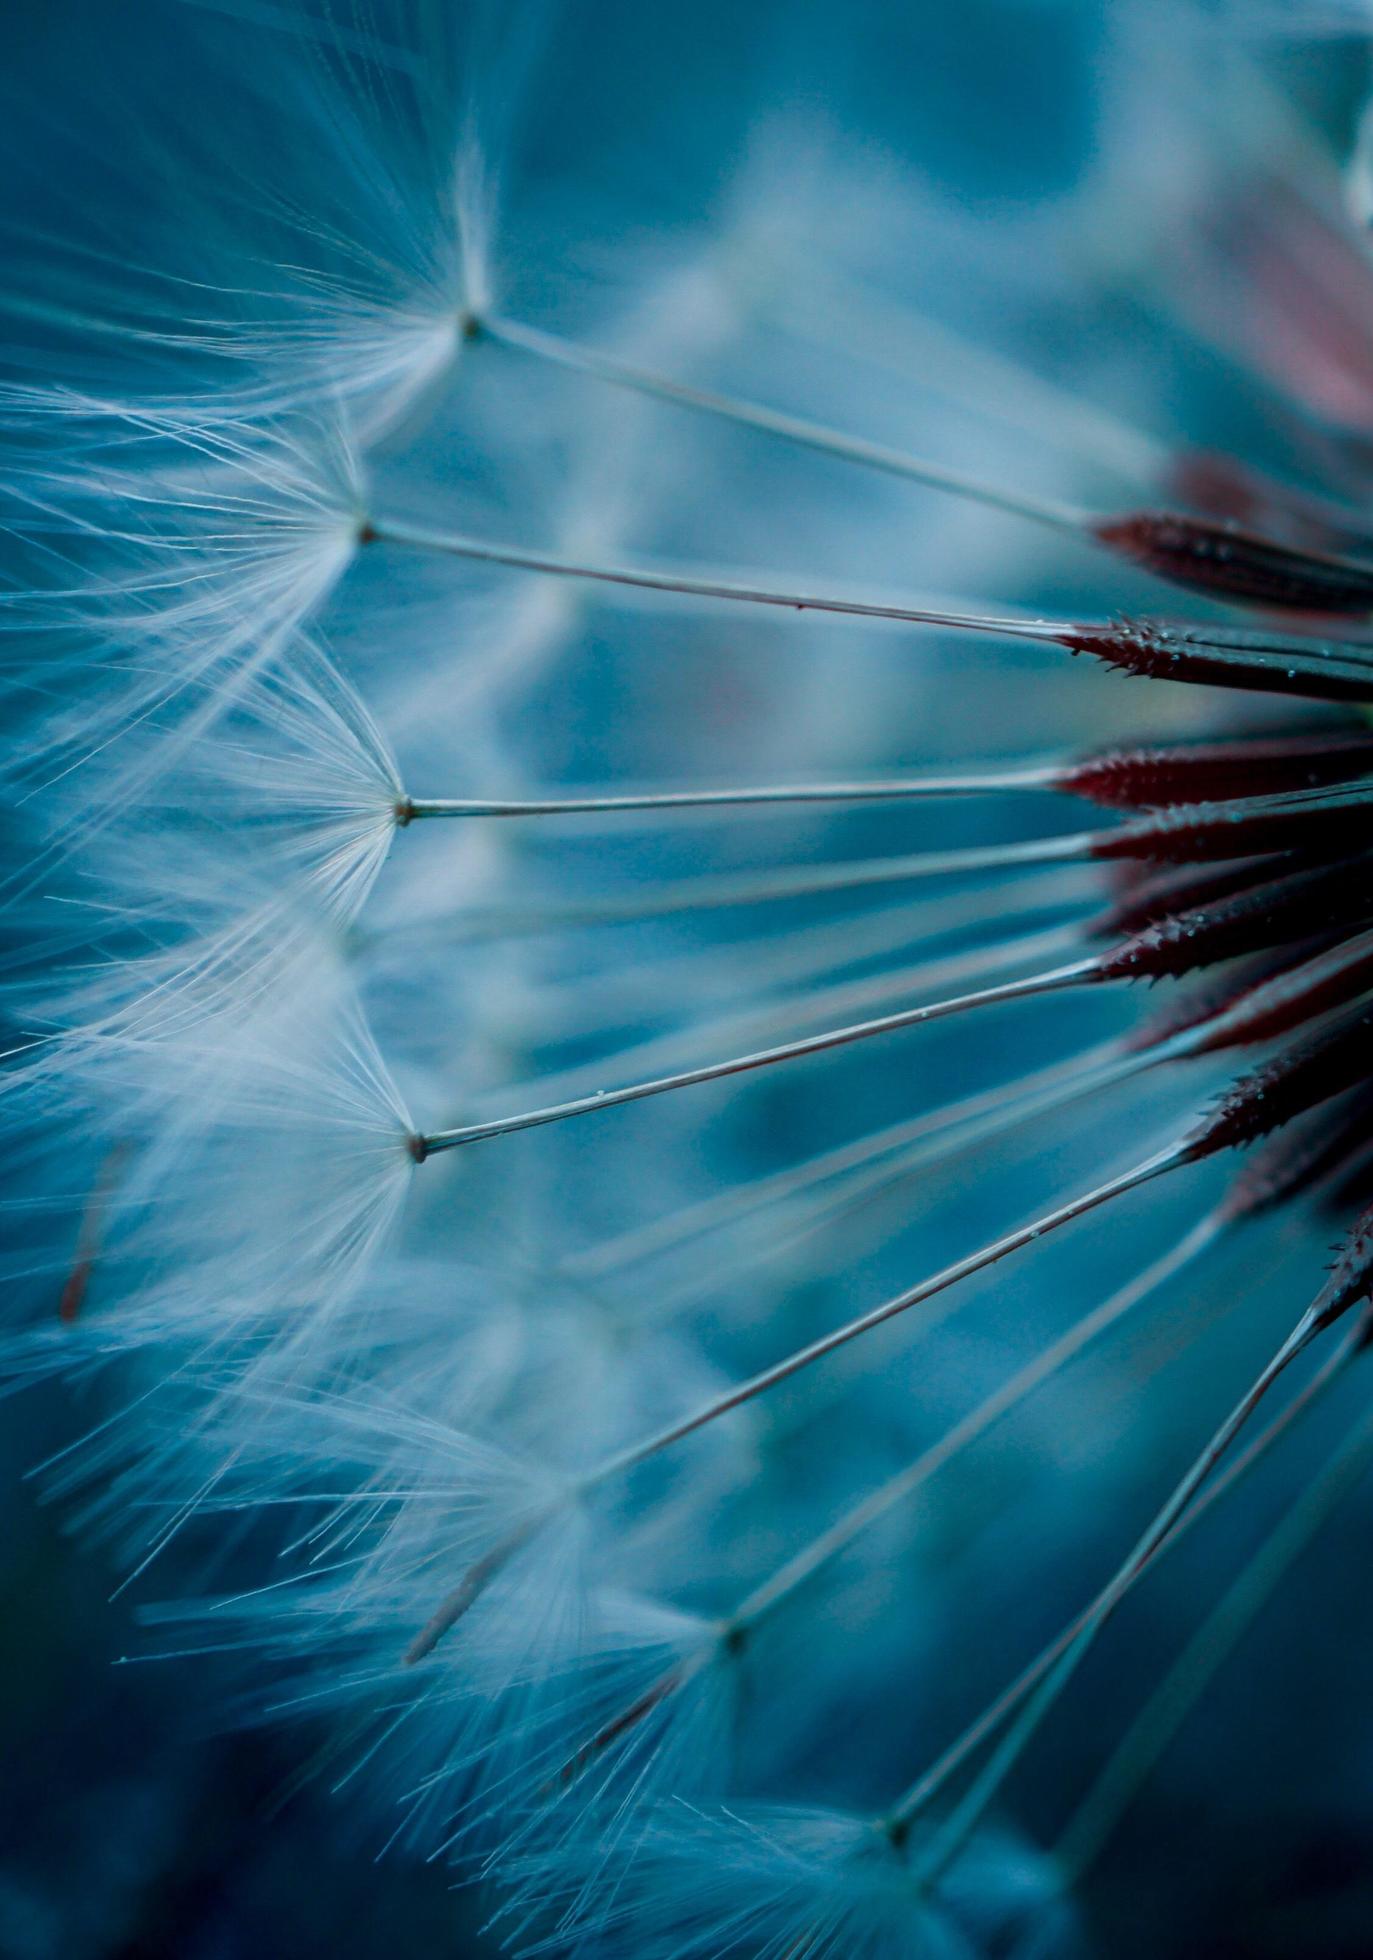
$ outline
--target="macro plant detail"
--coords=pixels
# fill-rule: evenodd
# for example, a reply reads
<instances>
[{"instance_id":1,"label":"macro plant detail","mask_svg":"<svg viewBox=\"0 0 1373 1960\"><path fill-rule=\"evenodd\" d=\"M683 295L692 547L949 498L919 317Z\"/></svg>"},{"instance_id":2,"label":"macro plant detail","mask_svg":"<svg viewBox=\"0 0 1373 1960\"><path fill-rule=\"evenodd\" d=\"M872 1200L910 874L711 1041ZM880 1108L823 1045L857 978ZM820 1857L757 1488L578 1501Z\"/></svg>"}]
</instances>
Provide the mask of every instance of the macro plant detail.
<instances>
[{"instance_id":1,"label":"macro plant detail","mask_svg":"<svg viewBox=\"0 0 1373 1960\"><path fill-rule=\"evenodd\" d=\"M833 23L779 22L794 87L737 73L653 98L625 80L657 31L690 63L701 23L592 24L592 59L569 22L414 1L288 7L160 1L130 53L105 22L65 104L15 101L4 386L8 1219L7 1385L66 1382L80 1411L38 1482L120 1559L150 1658L216 1684L234 1721L281 1722L372 1846L437 1862L482 1897L483 1950L649 1956L977 1956L1192 1950L1234 1893L1233 1873L1190 1906L1149 1806L1193 1805L1207 1846L1247 1817L1240 1733L1178 1769L1218 1685L1287 1598L1329 1673L1333 1727L1367 1731L1308 1560L1333 1533L1363 1529L1373 1298L1373 531L1366 516L1373 381L1362 17L1055 5L978 9L1012 50L1076 63L1083 129L1068 164L1026 160L1012 119L998 188L956 183L930 92L865 141L852 101L881 102L878 22L852 27L857 96L821 92ZM1319 1836L1347 1793L1315 1786L1283 1825Z\"/></svg>"}]
</instances>

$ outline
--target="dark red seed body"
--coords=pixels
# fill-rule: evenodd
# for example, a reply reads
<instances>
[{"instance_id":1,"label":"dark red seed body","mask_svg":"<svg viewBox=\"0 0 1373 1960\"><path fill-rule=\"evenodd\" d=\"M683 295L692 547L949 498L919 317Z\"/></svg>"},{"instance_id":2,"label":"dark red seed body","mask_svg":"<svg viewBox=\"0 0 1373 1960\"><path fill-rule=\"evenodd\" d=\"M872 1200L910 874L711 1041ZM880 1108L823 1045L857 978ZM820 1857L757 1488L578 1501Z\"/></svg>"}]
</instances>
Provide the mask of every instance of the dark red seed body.
<instances>
[{"instance_id":1,"label":"dark red seed body","mask_svg":"<svg viewBox=\"0 0 1373 1960\"><path fill-rule=\"evenodd\" d=\"M1321 945L1302 945L1266 951L1230 967L1173 997L1129 1036L1127 1046L1141 1053L1210 1022L1219 1022L1260 986L1322 949Z\"/></svg>"},{"instance_id":2,"label":"dark red seed body","mask_svg":"<svg viewBox=\"0 0 1373 1960\"><path fill-rule=\"evenodd\" d=\"M1285 1129L1254 1151L1234 1180L1224 1205L1225 1214L1233 1219L1260 1215L1300 1196L1350 1168L1366 1151L1373 1134L1373 1094L1355 1092L1337 1111L1323 1112L1293 1128Z\"/></svg>"},{"instance_id":3,"label":"dark red seed body","mask_svg":"<svg viewBox=\"0 0 1373 1960\"><path fill-rule=\"evenodd\" d=\"M1110 866L1118 890L1112 902L1087 928L1094 936L1113 939L1134 934L1185 909L1195 909L1273 879L1289 867L1303 863L1297 856L1268 856L1213 864L1153 867L1136 860L1120 859Z\"/></svg>"},{"instance_id":4,"label":"dark red seed body","mask_svg":"<svg viewBox=\"0 0 1373 1960\"><path fill-rule=\"evenodd\" d=\"M1363 1007L1263 1063L1231 1085L1189 1138L1189 1154L1194 1160L1227 1148L1241 1147L1271 1133L1305 1111L1333 1098L1368 1074L1373 1055L1373 1008Z\"/></svg>"},{"instance_id":5,"label":"dark red seed body","mask_svg":"<svg viewBox=\"0 0 1373 1960\"><path fill-rule=\"evenodd\" d=\"M1373 649L1351 643L1271 634L1247 629L1207 628L1144 620L1121 620L1096 624L1084 623L1061 635L1059 642L1075 653L1087 653L1133 676L1333 702L1367 702L1373 699Z\"/></svg>"},{"instance_id":6,"label":"dark red seed body","mask_svg":"<svg viewBox=\"0 0 1373 1960\"><path fill-rule=\"evenodd\" d=\"M1373 979L1373 934L1366 934L1315 950L1297 964L1279 971L1244 994L1219 1018L1209 1039L1201 1039L1196 1052L1271 1040L1321 1016L1366 992Z\"/></svg>"},{"instance_id":7,"label":"dark red seed body","mask_svg":"<svg viewBox=\"0 0 1373 1960\"><path fill-rule=\"evenodd\" d=\"M1091 853L1098 858L1138 857L1167 862L1205 862L1294 849L1317 850L1334 845L1345 854L1364 839L1373 837L1373 788L1357 787L1295 792L1287 795L1171 807L1098 836Z\"/></svg>"},{"instance_id":8,"label":"dark red seed body","mask_svg":"<svg viewBox=\"0 0 1373 1960\"><path fill-rule=\"evenodd\" d=\"M1147 510L1097 522L1092 528L1096 539L1110 550L1170 582L1214 596L1279 609L1360 616L1373 613L1373 568L1355 560L1287 546L1229 522Z\"/></svg>"},{"instance_id":9,"label":"dark red seed body","mask_svg":"<svg viewBox=\"0 0 1373 1960\"><path fill-rule=\"evenodd\" d=\"M1177 978L1208 965L1300 941L1351 931L1373 916L1373 861L1362 858L1302 871L1252 886L1199 907L1182 909L1162 917L1102 957L1104 978Z\"/></svg>"},{"instance_id":10,"label":"dark red seed body","mask_svg":"<svg viewBox=\"0 0 1373 1960\"><path fill-rule=\"evenodd\" d=\"M1349 781L1373 771L1373 740L1365 731L1354 731L1209 743L1186 746L1110 750L1081 760L1065 773L1060 787L1109 807L1135 809L1164 806L1173 803L1271 794Z\"/></svg>"}]
</instances>

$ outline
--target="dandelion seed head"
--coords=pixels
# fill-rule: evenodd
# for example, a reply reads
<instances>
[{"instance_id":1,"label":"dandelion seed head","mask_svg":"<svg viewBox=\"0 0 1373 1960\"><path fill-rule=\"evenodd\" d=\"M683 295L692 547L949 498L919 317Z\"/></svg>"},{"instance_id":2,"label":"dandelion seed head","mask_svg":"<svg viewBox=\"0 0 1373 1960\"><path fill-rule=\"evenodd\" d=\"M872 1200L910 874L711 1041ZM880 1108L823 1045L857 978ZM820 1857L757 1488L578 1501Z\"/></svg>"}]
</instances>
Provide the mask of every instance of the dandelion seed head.
<instances>
[{"instance_id":1,"label":"dandelion seed head","mask_svg":"<svg viewBox=\"0 0 1373 1960\"><path fill-rule=\"evenodd\" d=\"M1061 1740L1055 1710L1094 1687L1090 1651L1146 1596L1166 1629L1195 1606L1197 1557L1175 1549L1298 1426L1315 1436L1366 1342L1370 876L1366 262L1348 223L1363 164L1327 169L1249 40L1190 6L1041 28L1090 58L1043 183L1012 111L965 195L918 114L885 140L861 136L836 75L744 118L729 172L675 77L609 115L619 67L585 78L573 115L527 31L405 3L353 9L217 0L170 10L175 29L73 142L127 126L98 223L57 179L15 244L0 414L13 568L0 599L4 685L20 730L4 778L18 851L0 945L17 1311L1 1360L14 1385L64 1375L95 1411L44 1482L125 1554L158 1651L218 1653L250 1718L296 1719L379 1836L497 1887L493 1936L522 1951L764 1956L1064 1954L1095 1877L1046 1848L1084 1749ZM556 186L521 165L577 124L580 148Z\"/></svg>"}]
</instances>

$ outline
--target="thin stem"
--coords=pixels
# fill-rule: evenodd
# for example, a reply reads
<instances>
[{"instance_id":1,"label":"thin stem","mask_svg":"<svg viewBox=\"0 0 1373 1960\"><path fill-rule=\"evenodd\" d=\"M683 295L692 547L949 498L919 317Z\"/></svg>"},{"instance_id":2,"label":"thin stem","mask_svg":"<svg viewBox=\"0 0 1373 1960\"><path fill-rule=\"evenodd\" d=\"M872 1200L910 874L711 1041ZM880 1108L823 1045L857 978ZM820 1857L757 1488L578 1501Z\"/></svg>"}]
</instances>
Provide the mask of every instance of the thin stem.
<instances>
[{"instance_id":1,"label":"thin stem","mask_svg":"<svg viewBox=\"0 0 1373 1960\"><path fill-rule=\"evenodd\" d=\"M751 1592L728 1619L731 1629L754 1626L893 1508L917 1493L935 1474L1123 1319L1129 1312L1213 1245L1223 1230L1222 1214L1214 1213L1202 1218L1183 1238L1024 1365L906 1467L858 1503Z\"/></svg>"},{"instance_id":2,"label":"thin stem","mask_svg":"<svg viewBox=\"0 0 1373 1960\"><path fill-rule=\"evenodd\" d=\"M882 1822L894 1836L903 1836L910 1824L941 1792L969 1759L1029 1696L1090 1621L1098 1606L1099 1595L1060 1631L909 1788ZM1174 1545L1225 1495L1329 1388L1360 1348L1357 1330L1337 1349L1240 1457L1204 1492L1142 1564L1135 1582L1159 1557Z\"/></svg>"},{"instance_id":3,"label":"thin stem","mask_svg":"<svg viewBox=\"0 0 1373 1960\"><path fill-rule=\"evenodd\" d=\"M1218 1670L1285 1575L1335 1509L1367 1471L1373 1452L1373 1415L1366 1415L1353 1429L1332 1458L1299 1497L1207 1617L1117 1745L1060 1836L1052 1858L1068 1886L1075 1886L1100 1856L1146 1778Z\"/></svg>"},{"instance_id":4,"label":"thin stem","mask_svg":"<svg viewBox=\"0 0 1373 1960\"><path fill-rule=\"evenodd\" d=\"M1027 617L983 615L882 603L762 587L728 579L656 571L649 568L592 564L558 554L455 533L439 532L393 519L375 518L360 526L359 541L435 552L480 562L638 589L767 606L792 611L812 611L995 634L1056 645L1075 630L1071 624Z\"/></svg>"},{"instance_id":5,"label":"thin stem","mask_svg":"<svg viewBox=\"0 0 1373 1960\"><path fill-rule=\"evenodd\" d=\"M427 1134L416 1142L416 1156L426 1156L462 1145L512 1133L843 1047L863 1040L980 1007L1057 991L1093 980L1099 970L1096 959L1084 959L1058 969L841 1027L758 1051L492 1121Z\"/></svg>"},{"instance_id":6,"label":"thin stem","mask_svg":"<svg viewBox=\"0 0 1373 1960\"><path fill-rule=\"evenodd\" d=\"M892 447L846 434L819 423L743 399L696 387L620 361L611 356L499 316L488 315L474 322L478 330L507 345L562 367L779 438L789 443L927 486L1062 531L1078 531L1089 521L1087 513L1075 507L1011 491Z\"/></svg>"},{"instance_id":7,"label":"thin stem","mask_svg":"<svg viewBox=\"0 0 1373 1960\"><path fill-rule=\"evenodd\" d=\"M1069 1682L1097 1636L1219 1460L1277 1379L1315 1337L1321 1323L1309 1312L1304 1315L1194 1461L1090 1609L1088 1617L1028 1701L935 1840L919 1871L923 1883L933 1885L960 1853L993 1798Z\"/></svg>"},{"instance_id":8,"label":"thin stem","mask_svg":"<svg viewBox=\"0 0 1373 1960\"><path fill-rule=\"evenodd\" d=\"M1054 789L1061 780L1064 765L1049 761L954 775L880 780L758 786L711 790L630 793L509 800L400 798L396 818L401 825L420 819L505 818L704 809L936 799Z\"/></svg>"},{"instance_id":9,"label":"thin stem","mask_svg":"<svg viewBox=\"0 0 1373 1960\"><path fill-rule=\"evenodd\" d=\"M817 1234L838 1228L843 1222L931 1166L945 1172L959 1158L1037 1116L1060 1109L1079 1097L1109 1088L1154 1062L1155 1057L1135 1054L1057 1091L1026 1098L1004 1111L994 1111L956 1128L951 1136L925 1139L891 1160L861 1170L838 1191L819 1201L805 1217L789 1228L781 1228L733 1256L727 1273L718 1269L718 1261L695 1262L691 1276L665 1295L654 1288L659 1314L671 1313L720 1289L722 1285L758 1267L788 1255ZM922 1331L928 1333L942 1316L923 1315ZM946 1311L952 1311L957 1301L949 1296Z\"/></svg>"},{"instance_id":10,"label":"thin stem","mask_svg":"<svg viewBox=\"0 0 1373 1960\"><path fill-rule=\"evenodd\" d=\"M1126 671L1195 684L1235 687L1328 700L1366 701L1373 667L1362 644L1206 625L1122 620L1077 623L1025 616L979 614L761 587L733 579L584 561L557 553L413 525L398 519L360 520L355 533L357 544L379 543L442 553L474 561L618 586L803 612L807 610L1002 636L1090 654ZM1196 588L1212 595L1309 613L1340 612L1364 616L1373 606L1373 571L1363 564L1292 551L1263 539L1230 532L1216 522L1145 513L1090 527L1095 541L1172 584Z\"/></svg>"},{"instance_id":11,"label":"thin stem","mask_svg":"<svg viewBox=\"0 0 1373 1960\"><path fill-rule=\"evenodd\" d=\"M649 1691L602 1729L568 1767L573 1770L667 1696L680 1690L720 1653L736 1654L754 1630L895 1506L915 1494L937 1471L968 1448L1000 1418L1067 1363L1156 1288L1215 1241L1225 1221L1218 1211L1201 1220L1178 1244L1020 1370L907 1467L863 1499L745 1595L728 1615L713 1625L699 1648L671 1667Z\"/></svg>"},{"instance_id":12,"label":"thin stem","mask_svg":"<svg viewBox=\"0 0 1373 1960\"><path fill-rule=\"evenodd\" d=\"M1022 842L792 867L764 873L737 873L714 877L691 877L646 888L628 898L559 906L545 903L531 920L509 912L497 914L502 930L508 930L512 919L526 932L582 926L624 924L706 910L745 906L877 888L886 885L984 873L1015 872L1047 865L1090 863L1113 831L1104 829L1028 840Z\"/></svg>"},{"instance_id":13,"label":"thin stem","mask_svg":"<svg viewBox=\"0 0 1373 1960\"><path fill-rule=\"evenodd\" d=\"M945 1133L967 1125L975 1141L1112 1081L1115 1069L1101 1070L1102 1062L1120 1067L1122 1050L1115 1040L1034 1072L1010 1084L1001 1083L830 1150L807 1161L724 1190L566 1257L560 1269L575 1276L602 1277L716 1230L773 1203L784 1202L852 1170L869 1171L875 1160L896 1159L880 1168L901 1176L921 1160L910 1157L909 1147L962 1148L962 1137L949 1146ZM1130 1072L1141 1065L1138 1057L1129 1056Z\"/></svg>"},{"instance_id":14,"label":"thin stem","mask_svg":"<svg viewBox=\"0 0 1373 1960\"><path fill-rule=\"evenodd\" d=\"M975 981L986 986L996 974L1008 979L1071 953L1081 955L1083 933L1073 926L1055 926L1008 939L841 980L827 980L817 972L809 989L764 1000L764 1004L680 1025L606 1055L511 1086L509 1093L563 1102L603 1083L608 1072L644 1076L679 1065L684 1047L697 1051L705 1044L738 1047L764 1040L774 1044L804 1026L875 1012L894 1000L902 1001L955 987L964 992ZM831 962L841 954L831 931Z\"/></svg>"},{"instance_id":15,"label":"thin stem","mask_svg":"<svg viewBox=\"0 0 1373 1960\"><path fill-rule=\"evenodd\" d=\"M608 1458L570 1483L566 1495L582 1497L789 1379L831 1353L1067 1223L1193 1159L1186 1139L1169 1145L1125 1171L982 1248L710 1400L692 1414ZM422 1660L467 1611L480 1592L536 1528L525 1521L465 1573L442 1600L407 1652L407 1662Z\"/></svg>"},{"instance_id":16,"label":"thin stem","mask_svg":"<svg viewBox=\"0 0 1373 1960\"><path fill-rule=\"evenodd\" d=\"M845 1345L1092 1210L1189 1161L1187 1144L1173 1143L1125 1171L983 1247L721 1394L678 1422L607 1460L581 1481L587 1490L642 1462L784 1382Z\"/></svg>"},{"instance_id":17,"label":"thin stem","mask_svg":"<svg viewBox=\"0 0 1373 1960\"><path fill-rule=\"evenodd\" d=\"M906 987L913 971L920 972L920 985L942 985L951 972L959 986L973 972L981 978L1002 967L1007 974L1037 946L1052 959L1085 946L1090 915L1084 910L1079 866L1022 885L997 912L1007 928L1005 958L973 965L967 930L985 925L987 896L974 887L942 897L922 896L848 918L840 935L831 920L797 927L785 934L759 931L732 942L729 977L717 966L718 945L697 945L627 962L618 959L599 969L594 997L589 1003L554 979L538 1007L540 1025L555 1043L562 1031L581 1042L597 1033L608 1034L644 1017L667 1019L675 1002L681 1011L663 1031L620 1050L635 1074L651 1072L642 1066L644 1055L665 1055L673 1066L684 1039L728 1029L731 1047L738 1029L760 1028L771 1037L784 1018L830 1019L830 1010L809 1014L816 987L831 1001L847 983L832 976L853 974L916 943L930 951L927 959L912 966L880 968ZM534 1078L557 1083L556 1098L578 1093L592 1068L603 1074L607 1061L599 1058ZM724 1011L743 991L759 999L761 1006Z\"/></svg>"},{"instance_id":18,"label":"thin stem","mask_svg":"<svg viewBox=\"0 0 1373 1960\"><path fill-rule=\"evenodd\" d=\"M769 308L779 324L833 354L840 342L822 326L835 305L843 310L842 343L849 355L856 349L897 376L1023 434L1061 449L1065 443L1102 467L1133 481L1164 486L1174 455L1167 443L1109 413L1072 388L1059 386L1044 375L920 311L893 303L885 294L855 279L828 273L821 287L830 305L799 314L788 291L780 304ZM807 277L815 277L815 267L807 264Z\"/></svg>"}]
</instances>

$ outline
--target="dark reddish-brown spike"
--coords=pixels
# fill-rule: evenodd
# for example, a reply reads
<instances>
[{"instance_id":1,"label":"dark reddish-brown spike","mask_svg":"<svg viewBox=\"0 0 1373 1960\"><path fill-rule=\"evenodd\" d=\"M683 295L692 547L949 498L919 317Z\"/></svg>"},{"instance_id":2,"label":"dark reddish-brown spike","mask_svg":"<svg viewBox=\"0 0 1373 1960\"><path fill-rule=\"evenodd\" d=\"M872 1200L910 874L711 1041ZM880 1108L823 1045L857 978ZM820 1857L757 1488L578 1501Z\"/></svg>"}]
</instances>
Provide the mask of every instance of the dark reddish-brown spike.
<instances>
[{"instance_id":1,"label":"dark reddish-brown spike","mask_svg":"<svg viewBox=\"0 0 1373 1960\"><path fill-rule=\"evenodd\" d=\"M1353 730L1161 747L1108 750L1082 759L1063 772L1058 787L1109 807L1139 809L1193 801L1210 801L1313 788L1348 781L1373 771L1373 737L1365 730Z\"/></svg>"},{"instance_id":2,"label":"dark reddish-brown spike","mask_svg":"<svg viewBox=\"0 0 1373 1960\"><path fill-rule=\"evenodd\" d=\"M1240 961L1169 998L1161 1010L1151 1015L1125 1039L1125 1045L1132 1053L1161 1048L1176 1037L1220 1019L1263 984L1324 949L1322 943L1270 948L1248 960Z\"/></svg>"},{"instance_id":3,"label":"dark reddish-brown spike","mask_svg":"<svg viewBox=\"0 0 1373 1960\"><path fill-rule=\"evenodd\" d=\"M1326 1283L1309 1311L1309 1318L1317 1331L1327 1328L1352 1308L1373 1298L1373 1207L1362 1213L1349 1233Z\"/></svg>"},{"instance_id":4,"label":"dark reddish-brown spike","mask_svg":"<svg viewBox=\"0 0 1373 1960\"><path fill-rule=\"evenodd\" d=\"M1257 1148L1236 1177L1222 1206L1223 1216L1233 1220L1257 1216L1289 1202L1343 1174L1366 1154L1373 1132L1373 1091L1363 1087L1350 1093L1336 1110L1319 1112L1296 1125L1286 1128ZM1338 1203L1338 1188L1331 1194Z\"/></svg>"},{"instance_id":5,"label":"dark reddish-brown spike","mask_svg":"<svg viewBox=\"0 0 1373 1960\"><path fill-rule=\"evenodd\" d=\"M1109 866L1115 893L1110 904L1088 924L1086 930L1093 936L1113 940L1139 932L1183 910L1195 909L1266 882L1303 862L1299 857L1270 855L1213 864L1154 867L1137 860L1120 859Z\"/></svg>"},{"instance_id":6,"label":"dark reddish-brown spike","mask_svg":"<svg viewBox=\"0 0 1373 1960\"><path fill-rule=\"evenodd\" d=\"M1221 598L1310 614L1368 615L1373 612L1373 567L1349 558L1288 546L1230 522L1160 511L1141 511L1092 523L1093 536L1108 549L1171 583Z\"/></svg>"},{"instance_id":7,"label":"dark reddish-brown spike","mask_svg":"<svg viewBox=\"0 0 1373 1960\"><path fill-rule=\"evenodd\" d=\"M1242 1147L1278 1129L1307 1110L1328 1101L1365 1076L1373 1049L1373 1007L1365 1005L1329 1024L1279 1053L1231 1084L1187 1140L1187 1154L1193 1161L1231 1147Z\"/></svg>"},{"instance_id":8,"label":"dark reddish-brown spike","mask_svg":"<svg viewBox=\"0 0 1373 1960\"><path fill-rule=\"evenodd\" d=\"M1373 916L1373 858L1366 856L1287 874L1201 906L1178 910L1153 923L1102 956L1103 978L1176 978L1206 966L1299 941L1317 940L1331 933L1346 937Z\"/></svg>"},{"instance_id":9,"label":"dark reddish-brown spike","mask_svg":"<svg viewBox=\"0 0 1373 1960\"><path fill-rule=\"evenodd\" d=\"M1373 932L1367 931L1320 949L1256 985L1215 1020L1210 1029L1202 1029L1193 1052L1206 1052L1237 1045L1250 1045L1274 1039L1319 1018L1365 992L1373 985Z\"/></svg>"},{"instance_id":10,"label":"dark reddish-brown spike","mask_svg":"<svg viewBox=\"0 0 1373 1960\"><path fill-rule=\"evenodd\" d=\"M1124 619L1101 623L1083 623L1055 637L1072 652L1088 654L1134 676L1334 702L1367 702L1373 699L1373 649L1357 644L1255 630L1172 624L1144 619Z\"/></svg>"},{"instance_id":11,"label":"dark reddish-brown spike","mask_svg":"<svg viewBox=\"0 0 1373 1960\"><path fill-rule=\"evenodd\" d=\"M1346 852L1373 834L1373 788L1361 785L1221 802L1173 806L1095 836L1090 855L1104 859L1131 857L1166 862L1215 862L1263 853L1334 846Z\"/></svg>"}]
</instances>

